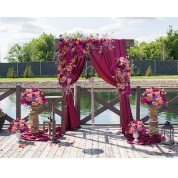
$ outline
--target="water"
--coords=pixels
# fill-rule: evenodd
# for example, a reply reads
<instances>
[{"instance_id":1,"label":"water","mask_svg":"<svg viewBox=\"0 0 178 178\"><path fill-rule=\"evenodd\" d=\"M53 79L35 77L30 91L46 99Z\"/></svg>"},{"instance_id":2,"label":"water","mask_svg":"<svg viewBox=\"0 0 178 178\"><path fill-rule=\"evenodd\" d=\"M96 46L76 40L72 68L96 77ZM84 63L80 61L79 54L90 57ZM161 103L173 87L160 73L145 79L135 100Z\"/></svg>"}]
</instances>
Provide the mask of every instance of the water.
<instances>
[{"instance_id":1,"label":"water","mask_svg":"<svg viewBox=\"0 0 178 178\"><path fill-rule=\"evenodd\" d=\"M95 123L98 124L119 124L120 122L120 117L111 111L107 110L95 117ZM1 101L0 107L4 110L3 111L13 118L15 118L16 114L16 97L15 93ZM81 94L80 96L81 98L80 102L81 106L81 119L90 114L90 110L91 104L90 98L82 93ZM173 113L170 111L166 110L158 115L159 123L163 123L168 120L169 121L171 121L171 123L178 123L178 116L177 116ZM101 98L107 102L109 102L115 98L116 96L114 92L112 91L109 91L105 92L97 92L96 95ZM135 94L133 91L130 97L131 108L134 120L135 119L136 111L135 98ZM49 117L47 116L51 115L51 112L52 111L48 110L39 115L40 124L41 123ZM168 101L172 99L176 96L178 96L178 91L167 91L167 97ZM29 114L29 107L25 105L21 105L22 113L22 118L23 118ZM148 111L148 107L145 105L141 105L141 118L142 118L147 115ZM58 91L54 90L46 91L44 91L46 95L50 96L53 95L59 95ZM55 116L57 123L61 123L61 117L57 115L55 115ZM103 106L96 102L95 103L95 110L100 108ZM61 105L59 102L56 107L61 110ZM118 102L115 106L118 110L119 108L119 103ZM178 108L178 103L173 105L176 108ZM86 123L91 123L90 121ZM0 92L1 95L3 93L1 92Z\"/></svg>"}]
</instances>

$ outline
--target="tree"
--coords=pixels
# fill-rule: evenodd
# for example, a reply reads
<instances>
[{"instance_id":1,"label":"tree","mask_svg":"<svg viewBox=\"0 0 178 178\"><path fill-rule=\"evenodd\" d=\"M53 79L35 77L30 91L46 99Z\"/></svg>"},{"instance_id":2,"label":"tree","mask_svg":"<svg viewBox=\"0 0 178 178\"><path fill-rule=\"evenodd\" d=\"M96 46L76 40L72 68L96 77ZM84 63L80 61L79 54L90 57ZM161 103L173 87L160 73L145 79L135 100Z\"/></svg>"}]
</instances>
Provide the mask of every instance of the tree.
<instances>
[{"instance_id":1,"label":"tree","mask_svg":"<svg viewBox=\"0 0 178 178\"><path fill-rule=\"evenodd\" d=\"M55 50L54 48L55 42L55 37L51 34L48 35L48 34L43 33L39 38L35 38L29 42L22 45L21 46L18 44L13 45L9 50L8 54L6 58L8 61L9 62L25 62L44 61L52 61L53 59L54 54Z\"/></svg>"},{"instance_id":2,"label":"tree","mask_svg":"<svg viewBox=\"0 0 178 178\"><path fill-rule=\"evenodd\" d=\"M8 62L23 62L23 56L22 47L18 44L16 44L12 46L9 50L8 55L4 58L8 60Z\"/></svg>"}]
</instances>

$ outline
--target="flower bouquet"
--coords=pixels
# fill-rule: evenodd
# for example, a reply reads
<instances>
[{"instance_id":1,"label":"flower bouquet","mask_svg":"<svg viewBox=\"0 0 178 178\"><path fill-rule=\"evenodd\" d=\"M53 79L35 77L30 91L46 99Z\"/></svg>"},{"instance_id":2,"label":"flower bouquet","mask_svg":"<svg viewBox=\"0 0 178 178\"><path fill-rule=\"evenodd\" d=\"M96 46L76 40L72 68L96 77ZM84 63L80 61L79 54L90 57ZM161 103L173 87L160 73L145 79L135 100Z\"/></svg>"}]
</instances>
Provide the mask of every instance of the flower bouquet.
<instances>
[{"instance_id":1,"label":"flower bouquet","mask_svg":"<svg viewBox=\"0 0 178 178\"><path fill-rule=\"evenodd\" d=\"M21 133L26 132L24 131L28 132L29 130L29 129L25 121L26 120L24 120L17 118L18 119L14 120L11 122L9 128L8 126L8 131L14 133L15 133L17 140L17 142L20 142L21 141L20 136L21 138Z\"/></svg>"},{"instance_id":2,"label":"flower bouquet","mask_svg":"<svg viewBox=\"0 0 178 178\"><path fill-rule=\"evenodd\" d=\"M159 133L158 128L158 121L157 117L159 113L158 107L161 105L166 104L167 100L166 99L166 94L163 89L160 89L156 87L151 87L153 88L148 89L142 94L141 103L142 104L147 104L148 106L148 110L149 110L148 114L149 118L149 129L150 135L157 135Z\"/></svg>"},{"instance_id":3,"label":"flower bouquet","mask_svg":"<svg viewBox=\"0 0 178 178\"><path fill-rule=\"evenodd\" d=\"M112 76L115 81L117 82L117 87L116 85L117 91L118 92L122 94L126 94L128 97L130 94L130 74L131 70L129 66L129 60L127 58L121 57L117 59L117 63L111 67L112 73L113 71L113 76Z\"/></svg>"},{"instance_id":4,"label":"flower bouquet","mask_svg":"<svg viewBox=\"0 0 178 178\"><path fill-rule=\"evenodd\" d=\"M38 88L32 88L30 89L26 89L22 96L21 100L21 104L28 104L26 105L30 106L30 111L28 119L29 120L28 125L30 129L31 132L34 133L38 133L39 129L39 121L38 116L39 114L38 109L39 111L38 107L39 105L47 103L46 102L46 101L44 93Z\"/></svg>"},{"instance_id":5,"label":"flower bouquet","mask_svg":"<svg viewBox=\"0 0 178 178\"><path fill-rule=\"evenodd\" d=\"M1 132L2 128L7 116L0 107L0 130Z\"/></svg>"},{"instance_id":6,"label":"flower bouquet","mask_svg":"<svg viewBox=\"0 0 178 178\"><path fill-rule=\"evenodd\" d=\"M25 121L26 120L24 120L17 118L18 119L14 120L11 122L9 128L8 126L8 131L14 133L22 133L26 131L29 131L29 129Z\"/></svg>"},{"instance_id":7,"label":"flower bouquet","mask_svg":"<svg viewBox=\"0 0 178 178\"><path fill-rule=\"evenodd\" d=\"M134 120L132 121L131 121L126 129L126 133L129 134L136 134L137 133L142 135L146 134L146 128L142 121Z\"/></svg>"},{"instance_id":8,"label":"flower bouquet","mask_svg":"<svg viewBox=\"0 0 178 178\"><path fill-rule=\"evenodd\" d=\"M45 96L43 92L38 88L32 88L30 89L26 89L21 98L21 104L26 104L30 106L32 105L37 106L42 105L40 104L45 104L46 102Z\"/></svg>"},{"instance_id":9,"label":"flower bouquet","mask_svg":"<svg viewBox=\"0 0 178 178\"><path fill-rule=\"evenodd\" d=\"M145 89L147 90L142 94L141 103L143 104L147 104L149 106L159 106L166 103L167 102L166 97L166 92L165 94L164 89L160 89L156 87L153 87L149 89Z\"/></svg>"}]
</instances>

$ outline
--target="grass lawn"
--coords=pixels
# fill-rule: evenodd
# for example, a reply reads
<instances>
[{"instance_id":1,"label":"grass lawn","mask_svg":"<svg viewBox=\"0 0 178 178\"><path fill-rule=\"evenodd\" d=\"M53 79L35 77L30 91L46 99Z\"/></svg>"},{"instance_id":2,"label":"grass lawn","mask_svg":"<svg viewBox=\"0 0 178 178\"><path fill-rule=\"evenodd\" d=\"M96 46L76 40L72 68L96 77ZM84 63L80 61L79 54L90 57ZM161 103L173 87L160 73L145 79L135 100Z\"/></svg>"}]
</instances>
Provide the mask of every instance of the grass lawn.
<instances>
[{"instance_id":1,"label":"grass lawn","mask_svg":"<svg viewBox=\"0 0 178 178\"><path fill-rule=\"evenodd\" d=\"M10 82L25 81L23 82L27 81L25 82L32 81L56 81L58 80L57 77L52 77L50 78L13 78L15 79L11 78L0 78L0 82ZM178 79L178 75L162 75L158 76L149 76L151 77L143 76L135 76L131 77L131 81L133 79L140 80L155 79ZM95 77L95 80L98 80L102 78ZM80 80L85 80L85 78L80 78Z\"/></svg>"}]
</instances>

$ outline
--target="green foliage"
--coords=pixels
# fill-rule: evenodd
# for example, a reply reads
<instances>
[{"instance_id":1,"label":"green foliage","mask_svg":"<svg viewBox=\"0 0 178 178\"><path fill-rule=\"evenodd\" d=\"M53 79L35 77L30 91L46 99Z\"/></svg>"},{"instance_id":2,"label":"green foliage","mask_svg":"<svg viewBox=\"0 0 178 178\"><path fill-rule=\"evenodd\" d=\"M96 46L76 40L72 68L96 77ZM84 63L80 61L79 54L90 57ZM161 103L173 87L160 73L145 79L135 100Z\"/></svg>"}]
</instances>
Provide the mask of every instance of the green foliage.
<instances>
[{"instance_id":1,"label":"green foliage","mask_svg":"<svg viewBox=\"0 0 178 178\"><path fill-rule=\"evenodd\" d=\"M6 57L4 58L8 60L8 62L23 62L23 54L22 47L18 44L16 44L11 47L10 48Z\"/></svg>"},{"instance_id":2,"label":"green foliage","mask_svg":"<svg viewBox=\"0 0 178 178\"><path fill-rule=\"evenodd\" d=\"M141 72L140 68L138 68L135 74L135 76L141 76Z\"/></svg>"},{"instance_id":3,"label":"green foliage","mask_svg":"<svg viewBox=\"0 0 178 178\"><path fill-rule=\"evenodd\" d=\"M21 46L18 44L13 45L9 50L8 54L5 58L9 61L7 62L25 62L44 61L52 61L55 53L55 38L52 34L48 34L50 35L44 33L40 36L32 40L28 43L26 43Z\"/></svg>"},{"instance_id":4,"label":"green foliage","mask_svg":"<svg viewBox=\"0 0 178 178\"><path fill-rule=\"evenodd\" d=\"M178 31L174 31L170 25L166 36L162 37L160 37L154 41L150 42L151 43L141 42L139 45L138 42L135 42L134 47L129 47L131 48L127 50L127 53L131 59L136 60L149 60L147 59L156 60L154 59L159 60L159 59L166 60L171 60L169 59L177 60L178 58Z\"/></svg>"},{"instance_id":5,"label":"green foliage","mask_svg":"<svg viewBox=\"0 0 178 178\"><path fill-rule=\"evenodd\" d=\"M10 67L9 69L8 67L7 78L16 78L17 76L15 71L13 67Z\"/></svg>"},{"instance_id":6,"label":"green foliage","mask_svg":"<svg viewBox=\"0 0 178 178\"><path fill-rule=\"evenodd\" d=\"M146 71L145 75L149 77L150 76L152 76L152 70L151 66L148 66L147 70Z\"/></svg>"},{"instance_id":7,"label":"green foliage","mask_svg":"<svg viewBox=\"0 0 178 178\"><path fill-rule=\"evenodd\" d=\"M23 74L23 77L26 78L32 78L33 77L33 73L31 67L32 66L26 66L25 70Z\"/></svg>"},{"instance_id":8,"label":"green foliage","mask_svg":"<svg viewBox=\"0 0 178 178\"><path fill-rule=\"evenodd\" d=\"M94 68L91 68L89 73L90 77L94 77L95 76L95 72Z\"/></svg>"}]
</instances>

